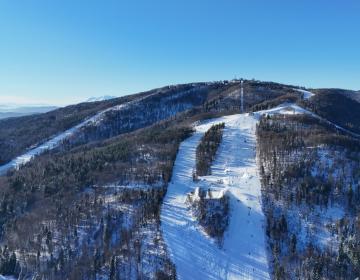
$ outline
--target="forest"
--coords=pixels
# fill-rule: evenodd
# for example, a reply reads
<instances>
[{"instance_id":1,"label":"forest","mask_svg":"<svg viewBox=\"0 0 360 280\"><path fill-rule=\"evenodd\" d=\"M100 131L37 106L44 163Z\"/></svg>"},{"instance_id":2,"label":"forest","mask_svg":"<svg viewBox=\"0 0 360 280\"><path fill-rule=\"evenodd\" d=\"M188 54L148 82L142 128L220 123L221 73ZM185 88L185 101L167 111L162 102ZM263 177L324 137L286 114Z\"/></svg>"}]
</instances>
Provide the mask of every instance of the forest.
<instances>
[{"instance_id":1,"label":"forest","mask_svg":"<svg viewBox=\"0 0 360 280\"><path fill-rule=\"evenodd\" d=\"M298 116L268 116L261 120L257 129L258 147L263 193L263 205L267 220L266 225L266 233L272 254L273 278L279 279L352 279L360 276L359 264L360 256L359 222L360 188L359 183L360 173L360 141L349 135L341 134L326 123L312 117L304 115Z\"/></svg>"},{"instance_id":2,"label":"forest","mask_svg":"<svg viewBox=\"0 0 360 280\"><path fill-rule=\"evenodd\" d=\"M219 124L214 125L205 133L200 142L196 150L196 171L194 175L194 179L198 176L202 176L211 175L211 165L215 157L217 151L222 139L222 133L225 126L224 122Z\"/></svg>"}]
</instances>

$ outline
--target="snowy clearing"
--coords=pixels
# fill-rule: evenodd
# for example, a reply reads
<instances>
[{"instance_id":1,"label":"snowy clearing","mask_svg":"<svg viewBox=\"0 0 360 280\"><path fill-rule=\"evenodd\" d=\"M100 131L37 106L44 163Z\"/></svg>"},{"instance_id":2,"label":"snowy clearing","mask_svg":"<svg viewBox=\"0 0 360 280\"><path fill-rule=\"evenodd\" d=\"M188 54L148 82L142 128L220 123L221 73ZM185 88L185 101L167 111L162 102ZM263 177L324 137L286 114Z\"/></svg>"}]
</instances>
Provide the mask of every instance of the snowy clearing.
<instances>
[{"instance_id":1,"label":"snowy clearing","mask_svg":"<svg viewBox=\"0 0 360 280\"><path fill-rule=\"evenodd\" d=\"M309 91L301 89L297 89L295 88L293 89L303 94L303 99L309 99L313 96L315 95L315 94Z\"/></svg>"},{"instance_id":2,"label":"snowy clearing","mask_svg":"<svg viewBox=\"0 0 360 280\"><path fill-rule=\"evenodd\" d=\"M311 112L295 104L289 103L285 103L271 109L263 110L252 113L258 120L263 116L269 116L281 114L284 115L306 114L307 114L311 115L318 118L320 118Z\"/></svg>"},{"instance_id":3,"label":"snowy clearing","mask_svg":"<svg viewBox=\"0 0 360 280\"><path fill-rule=\"evenodd\" d=\"M257 120L256 116L247 114L239 114L211 120L196 127L196 133L181 144L173 172L173 176L164 201L161 214L161 222L164 238L177 271L178 279L269 279L269 267L267 261L267 252L264 229L264 218L261 205L261 186L256 164L255 137L255 132ZM207 187L219 191L225 191L230 198L230 221L229 226L224 235L224 242L222 248L212 239L206 235L192 215L186 203L187 194L195 190L196 186ZM195 154L196 148L203 134L213 125L221 122L225 123L223 139L212 167L212 175L201 177L200 182L193 182L192 174L195 164Z\"/></svg>"}]
</instances>

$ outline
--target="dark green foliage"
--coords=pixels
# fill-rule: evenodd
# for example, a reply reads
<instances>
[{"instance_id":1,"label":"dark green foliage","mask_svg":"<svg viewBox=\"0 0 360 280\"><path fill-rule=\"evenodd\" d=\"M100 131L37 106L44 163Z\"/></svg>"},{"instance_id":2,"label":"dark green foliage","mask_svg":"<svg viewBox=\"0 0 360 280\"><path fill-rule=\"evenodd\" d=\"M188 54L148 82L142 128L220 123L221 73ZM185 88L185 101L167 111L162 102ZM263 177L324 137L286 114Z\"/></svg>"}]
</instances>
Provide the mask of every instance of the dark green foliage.
<instances>
[{"instance_id":1,"label":"dark green foliage","mask_svg":"<svg viewBox=\"0 0 360 280\"><path fill-rule=\"evenodd\" d=\"M200 225L204 228L205 232L210 236L216 239L221 246L223 238L224 233L228 226L229 220L229 197L226 195L224 195L220 198L213 198L210 188L207 192L200 188L198 193L199 197L194 197L194 193L188 195L188 201L192 208L194 214L198 220Z\"/></svg>"},{"instance_id":2,"label":"dark green foliage","mask_svg":"<svg viewBox=\"0 0 360 280\"><path fill-rule=\"evenodd\" d=\"M5 246L1 253L0 258L0 274L5 275L10 275L17 276L17 261L16 256L14 252L9 252L8 248Z\"/></svg>"},{"instance_id":3,"label":"dark green foliage","mask_svg":"<svg viewBox=\"0 0 360 280\"><path fill-rule=\"evenodd\" d=\"M360 103L344 95L333 90L321 90L309 100L305 100L302 105L306 106L308 108L315 113L324 118L355 133L360 134Z\"/></svg>"},{"instance_id":4,"label":"dark green foliage","mask_svg":"<svg viewBox=\"0 0 360 280\"><path fill-rule=\"evenodd\" d=\"M196 175L201 176L210 175L211 170L210 168L222 139L222 134L225 124L221 123L222 124L213 125L205 134L202 138L196 150Z\"/></svg>"},{"instance_id":5,"label":"dark green foliage","mask_svg":"<svg viewBox=\"0 0 360 280\"><path fill-rule=\"evenodd\" d=\"M116 270L115 257L114 255L111 259L110 269L109 280L116 280Z\"/></svg>"}]
</instances>

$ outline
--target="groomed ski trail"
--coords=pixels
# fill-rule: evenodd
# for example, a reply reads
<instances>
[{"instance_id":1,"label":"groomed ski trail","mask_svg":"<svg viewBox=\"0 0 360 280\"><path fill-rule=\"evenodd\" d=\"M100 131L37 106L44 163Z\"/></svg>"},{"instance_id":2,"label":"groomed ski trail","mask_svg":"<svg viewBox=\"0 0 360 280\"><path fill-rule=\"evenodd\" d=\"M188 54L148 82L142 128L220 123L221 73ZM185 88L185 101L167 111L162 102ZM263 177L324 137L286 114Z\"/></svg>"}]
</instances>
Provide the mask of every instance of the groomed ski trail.
<instances>
[{"instance_id":1,"label":"groomed ski trail","mask_svg":"<svg viewBox=\"0 0 360 280\"><path fill-rule=\"evenodd\" d=\"M161 224L165 241L172 259L176 267L178 279L260 279L270 279L265 238L264 221L261 205L261 186L257 170L255 145L256 141L255 130L258 119L255 115L239 114L211 120L203 124L196 126L196 133L181 144L173 171L173 176L168 188L161 212ZM230 222L224 237L224 243L221 249L214 240L205 235L192 216L186 203L186 195L195 189L198 185L226 191L230 198ZM196 148L203 134L213 125L221 122L225 123L222 142L217 153L216 159L212 167L212 176L201 177L200 183L194 183L192 179L192 172L195 166L195 156Z\"/></svg>"}]
</instances>

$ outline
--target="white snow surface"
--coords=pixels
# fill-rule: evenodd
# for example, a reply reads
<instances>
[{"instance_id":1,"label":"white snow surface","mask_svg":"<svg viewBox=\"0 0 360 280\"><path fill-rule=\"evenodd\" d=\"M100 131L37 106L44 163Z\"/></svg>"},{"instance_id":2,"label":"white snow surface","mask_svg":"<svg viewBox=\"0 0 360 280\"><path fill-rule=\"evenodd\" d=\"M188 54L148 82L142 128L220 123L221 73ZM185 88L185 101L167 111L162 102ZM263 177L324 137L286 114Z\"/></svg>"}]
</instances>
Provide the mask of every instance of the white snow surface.
<instances>
[{"instance_id":1,"label":"white snow surface","mask_svg":"<svg viewBox=\"0 0 360 280\"><path fill-rule=\"evenodd\" d=\"M301 89L297 89L295 88L293 89L303 94L303 99L309 99L313 96L315 95L315 94L309 91Z\"/></svg>"},{"instance_id":2,"label":"white snow surface","mask_svg":"<svg viewBox=\"0 0 360 280\"><path fill-rule=\"evenodd\" d=\"M307 114L311 115L315 117L317 117L313 113L295 104L289 103L284 103L274 108L263 110L252 113L258 119L265 115L265 116L269 115L269 116L281 114L284 115L306 114Z\"/></svg>"},{"instance_id":3,"label":"white snow surface","mask_svg":"<svg viewBox=\"0 0 360 280\"><path fill-rule=\"evenodd\" d=\"M17 279L12 276L6 276L0 275L0 280L14 280Z\"/></svg>"},{"instance_id":4,"label":"white snow surface","mask_svg":"<svg viewBox=\"0 0 360 280\"><path fill-rule=\"evenodd\" d=\"M161 223L164 239L166 243L171 257L176 267L178 279L270 279L264 228L264 217L261 204L261 186L256 163L256 157L255 144L256 140L255 131L258 119L255 115L245 114L239 114L211 120L196 126L196 133L181 144L173 171L173 176L168 188L161 212ZM206 235L192 215L186 203L187 194L196 189L199 185L203 187L210 187L218 191L225 191L230 198L230 222L225 234L222 248L212 239ZM212 175L203 177L198 184L192 181L192 172L195 167L196 148L203 134L213 125L221 122L225 123L223 139L212 167Z\"/></svg>"},{"instance_id":5,"label":"white snow surface","mask_svg":"<svg viewBox=\"0 0 360 280\"><path fill-rule=\"evenodd\" d=\"M117 98L117 96L103 95L105 96L93 97L89 98L84 102L95 102L108 100L112 99Z\"/></svg>"}]
</instances>

